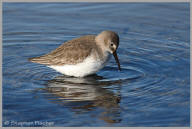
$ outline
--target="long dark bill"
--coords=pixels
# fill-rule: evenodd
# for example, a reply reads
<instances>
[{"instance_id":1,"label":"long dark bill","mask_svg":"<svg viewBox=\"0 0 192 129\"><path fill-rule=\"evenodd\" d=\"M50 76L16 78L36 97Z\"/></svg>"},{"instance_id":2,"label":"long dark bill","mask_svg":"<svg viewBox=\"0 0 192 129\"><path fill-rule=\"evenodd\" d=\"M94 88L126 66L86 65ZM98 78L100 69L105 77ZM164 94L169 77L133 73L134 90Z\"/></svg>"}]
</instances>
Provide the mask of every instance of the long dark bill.
<instances>
[{"instance_id":1,"label":"long dark bill","mask_svg":"<svg viewBox=\"0 0 192 129\"><path fill-rule=\"evenodd\" d=\"M118 68L121 72L121 69L118 57L116 52L117 51L113 52L113 55L115 59L118 66Z\"/></svg>"}]
</instances>

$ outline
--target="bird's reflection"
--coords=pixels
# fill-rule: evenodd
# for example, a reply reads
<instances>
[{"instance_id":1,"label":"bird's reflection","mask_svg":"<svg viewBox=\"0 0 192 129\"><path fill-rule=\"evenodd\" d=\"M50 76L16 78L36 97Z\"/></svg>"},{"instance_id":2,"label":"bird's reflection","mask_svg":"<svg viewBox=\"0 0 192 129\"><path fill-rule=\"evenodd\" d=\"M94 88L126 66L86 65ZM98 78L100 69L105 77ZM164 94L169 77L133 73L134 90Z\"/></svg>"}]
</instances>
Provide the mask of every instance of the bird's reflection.
<instances>
[{"instance_id":1,"label":"bird's reflection","mask_svg":"<svg viewBox=\"0 0 192 129\"><path fill-rule=\"evenodd\" d=\"M56 102L62 105L69 107L73 112L80 113L91 111L95 110L96 107L101 109L103 110L99 114L98 118L103 120L107 122L108 123L117 123L121 121L120 116L120 109L119 104L121 99L120 94L120 82L118 81L102 81L106 78L96 75L92 75L85 78L77 78L66 76L59 76L53 79L48 81L46 89L47 91L56 97L55 101L50 101L52 102ZM115 86L115 91L117 92L112 91L113 88L108 88L111 86ZM49 97L50 100L54 98L55 97Z\"/></svg>"}]
</instances>

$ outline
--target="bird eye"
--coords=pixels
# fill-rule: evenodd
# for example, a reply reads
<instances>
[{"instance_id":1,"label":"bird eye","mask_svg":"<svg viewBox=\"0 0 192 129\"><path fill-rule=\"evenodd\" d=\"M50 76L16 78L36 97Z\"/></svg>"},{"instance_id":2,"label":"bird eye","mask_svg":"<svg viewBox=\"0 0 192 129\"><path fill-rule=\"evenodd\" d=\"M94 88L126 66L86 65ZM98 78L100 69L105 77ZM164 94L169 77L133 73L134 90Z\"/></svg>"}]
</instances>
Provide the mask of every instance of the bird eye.
<instances>
[{"instance_id":1,"label":"bird eye","mask_svg":"<svg viewBox=\"0 0 192 129\"><path fill-rule=\"evenodd\" d=\"M113 46L113 43L111 43L111 46Z\"/></svg>"}]
</instances>

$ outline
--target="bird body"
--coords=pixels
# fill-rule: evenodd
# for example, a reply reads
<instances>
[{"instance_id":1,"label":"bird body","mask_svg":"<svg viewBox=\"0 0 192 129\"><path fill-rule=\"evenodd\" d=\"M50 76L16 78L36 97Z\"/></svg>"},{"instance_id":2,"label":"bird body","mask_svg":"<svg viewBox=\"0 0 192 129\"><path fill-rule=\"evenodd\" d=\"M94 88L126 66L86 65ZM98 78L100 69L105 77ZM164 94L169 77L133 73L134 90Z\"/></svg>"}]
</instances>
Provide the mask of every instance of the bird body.
<instances>
[{"instance_id":1,"label":"bird body","mask_svg":"<svg viewBox=\"0 0 192 129\"><path fill-rule=\"evenodd\" d=\"M51 68L52 68L61 73L67 75L71 76L82 77L96 73L98 71L103 68L109 59L110 55L111 56L108 52L108 55L107 53L105 59L101 60L99 59L95 59L93 55L91 55L87 57L80 63L74 64L75 65L67 64L60 66L53 65L51 66L47 66Z\"/></svg>"},{"instance_id":2,"label":"bird body","mask_svg":"<svg viewBox=\"0 0 192 129\"><path fill-rule=\"evenodd\" d=\"M120 70L120 66L119 61L117 57L116 50L118 46L119 42L119 38L117 34L111 31L104 31L98 35L93 35L81 36L83 37L73 39L64 43L60 46L54 50L47 54L38 57L30 58L29 61L46 65L51 68L61 73L66 75L78 77L82 77L90 75L95 73L104 67L109 59L112 53L113 53L116 60L118 64Z\"/></svg>"}]
</instances>

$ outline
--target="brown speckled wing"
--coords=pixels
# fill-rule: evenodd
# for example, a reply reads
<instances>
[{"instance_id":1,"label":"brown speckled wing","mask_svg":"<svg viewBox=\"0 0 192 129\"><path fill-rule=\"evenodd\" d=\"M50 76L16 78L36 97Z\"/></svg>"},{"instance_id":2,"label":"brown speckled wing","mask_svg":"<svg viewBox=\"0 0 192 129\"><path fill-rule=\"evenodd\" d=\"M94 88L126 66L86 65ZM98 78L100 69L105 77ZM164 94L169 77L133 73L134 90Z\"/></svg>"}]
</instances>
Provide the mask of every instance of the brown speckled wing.
<instances>
[{"instance_id":1,"label":"brown speckled wing","mask_svg":"<svg viewBox=\"0 0 192 129\"><path fill-rule=\"evenodd\" d=\"M43 55L39 57L30 58L29 61L36 63L38 63L46 65L59 65L70 64L74 64L82 62L86 57L88 57L92 50L95 46L95 36L93 35L89 35L85 36L68 41L64 43L60 46L51 52L45 55Z\"/></svg>"}]
</instances>

